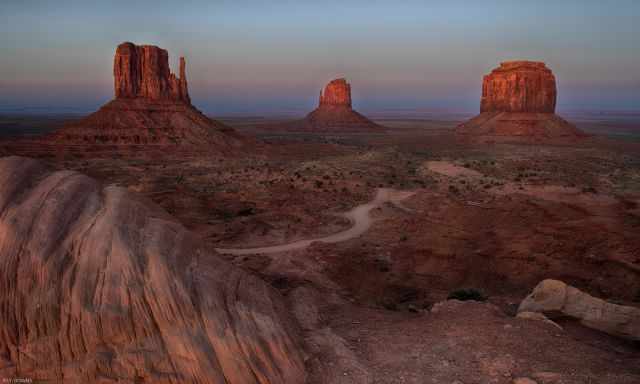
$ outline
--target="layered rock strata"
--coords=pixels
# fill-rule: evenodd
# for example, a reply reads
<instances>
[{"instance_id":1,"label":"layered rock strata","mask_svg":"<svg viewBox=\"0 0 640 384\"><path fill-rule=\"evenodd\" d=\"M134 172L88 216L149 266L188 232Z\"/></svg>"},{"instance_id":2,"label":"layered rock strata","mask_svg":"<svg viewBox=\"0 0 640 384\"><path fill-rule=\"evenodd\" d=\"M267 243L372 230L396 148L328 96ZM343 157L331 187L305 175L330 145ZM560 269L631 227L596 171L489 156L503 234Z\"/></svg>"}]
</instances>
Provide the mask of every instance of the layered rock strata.
<instances>
[{"instance_id":1,"label":"layered rock strata","mask_svg":"<svg viewBox=\"0 0 640 384\"><path fill-rule=\"evenodd\" d=\"M193 106L189 95L186 77L186 64L184 58L180 58L180 76L176 77L170 70L167 50L148 45L138 46L128 42L119 45L115 52L113 73L115 99L84 119L70 123L49 137L47 141L65 145L108 145L113 146L146 145L177 146L192 148L207 148L214 152L222 152L237 147L243 147L247 142L230 128L217 121L210 119Z\"/></svg>"},{"instance_id":2,"label":"layered rock strata","mask_svg":"<svg viewBox=\"0 0 640 384\"><path fill-rule=\"evenodd\" d=\"M456 133L462 137L480 141L510 141L535 142L571 140L585 136L579 129L555 114L557 95L556 79L552 72L544 63L527 61L504 62L489 74L484 77L480 107L480 114L456 128Z\"/></svg>"},{"instance_id":3,"label":"layered rock strata","mask_svg":"<svg viewBox=\"0 0 640 384\"><path fill-rule=\"evenodd\" d=\"M79 173L68 171L53 172L37 161L18 157L0 158L0 332L0 377L27 377L39 382L144 383L303 383L305 378L303 360L295 325L290 321L281 297L264 282L228 264L203 245L202 241L153 203L120 187L104 185Z\"/></svg>"}]
</instances>

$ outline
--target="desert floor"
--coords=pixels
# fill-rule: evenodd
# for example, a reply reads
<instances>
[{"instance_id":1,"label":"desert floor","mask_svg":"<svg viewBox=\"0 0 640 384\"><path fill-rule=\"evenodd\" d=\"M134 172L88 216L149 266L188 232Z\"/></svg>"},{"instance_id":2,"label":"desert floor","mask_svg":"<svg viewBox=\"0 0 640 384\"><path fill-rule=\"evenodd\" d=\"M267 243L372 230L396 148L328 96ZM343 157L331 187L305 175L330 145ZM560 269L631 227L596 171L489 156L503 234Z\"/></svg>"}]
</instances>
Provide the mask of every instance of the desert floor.
<instances>
[{"instance_id":1,"label":"desert floor","mask_svg":"<svg viewBox=\"0 0 640 384\"><path fill-rule=\"evenodd\" d=\"M539 383L640 383L640 346L587 329L566 319L557 319L563 330L544 323L514 318L517 305L541 279L555 278L613 302L640 306L640 137L640 120L613 121L599 116L582 119L577 126L597 135L566 145L466 144L452 133L457 121L381 118L375 121L389 128L386 133L320 136L306 133L280 133L261 129L261 125L272 125L277 119L237 118L223 120L244 134L258 139L254 149L221 157L202 152L118 149L109 150L57 149L6 142L0 146L0 156L16 154L44 158L57 167L76 170L108 183L122 185L153 200L206 240L211 249L267 247L330 236L350 229L354 219L343 214L374 199L378 189L406 192L400 202L381 202L367 212L372 221L363 233L333 242L318 241L283 252L222 254L225 259L266 279L285 296L306 340L311 383L509 383L517 377L531 377ZM461 288L476 288L488 296L488 302L443 302L451 291ZM60 124L55 118L34 122L23 116L21 123L35 128Z\"/></svg>"}]
</instances>

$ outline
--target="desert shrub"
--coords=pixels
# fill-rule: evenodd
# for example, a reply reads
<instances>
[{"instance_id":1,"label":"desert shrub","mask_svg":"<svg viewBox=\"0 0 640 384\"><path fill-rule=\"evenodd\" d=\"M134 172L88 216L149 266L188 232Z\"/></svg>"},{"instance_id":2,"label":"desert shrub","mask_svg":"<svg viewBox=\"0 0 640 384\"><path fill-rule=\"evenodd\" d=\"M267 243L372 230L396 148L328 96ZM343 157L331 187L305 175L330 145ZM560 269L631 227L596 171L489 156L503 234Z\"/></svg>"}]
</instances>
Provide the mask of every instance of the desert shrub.
<instances>
[{"instance_id":1,"label":"desert shrub","mask_svg":"<svg viewBox=\"0 0 640 384\"><path fill-rule=\"evenodd\" d=\"M479 290L472 288L467 289L461 289L455 290L449 293L447 300L473 301L486 301L487 297Z\"/></svg>"}]
</instances>

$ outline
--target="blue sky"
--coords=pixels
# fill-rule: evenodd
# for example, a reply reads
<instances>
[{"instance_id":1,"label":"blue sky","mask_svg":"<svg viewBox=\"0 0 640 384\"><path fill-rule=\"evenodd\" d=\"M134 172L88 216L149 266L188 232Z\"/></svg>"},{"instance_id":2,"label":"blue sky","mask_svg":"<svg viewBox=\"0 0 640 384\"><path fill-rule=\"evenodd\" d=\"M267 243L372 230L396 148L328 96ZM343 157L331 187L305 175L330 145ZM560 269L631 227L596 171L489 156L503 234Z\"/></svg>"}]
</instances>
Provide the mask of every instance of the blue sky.
<instances>
[{"instance_id":1,"label":"blue sky","mask_svg":"<svg viewBox=\"0 0 640 384\"><path fill-rule=\"evenodd\" d=\"M112 59L115 48L121 41L158 45L169 50L172 68L176 68L179 55L187 56L187 75L193 102L209 113L223 114L303 112L313 107L320 88L330 79L344 75L352 84L355 107L365 110L406 108L468 110L478 110L482 76L503 60L526 59L545 61L558 78L559 109L640 109L640 1L622 0L608 2L584 0L492 1L237 1L67 1L2 0L0 12L0 107L38 107L54 111L69 108L91 111L113 96Z\"/></svg>"}]
</instances>

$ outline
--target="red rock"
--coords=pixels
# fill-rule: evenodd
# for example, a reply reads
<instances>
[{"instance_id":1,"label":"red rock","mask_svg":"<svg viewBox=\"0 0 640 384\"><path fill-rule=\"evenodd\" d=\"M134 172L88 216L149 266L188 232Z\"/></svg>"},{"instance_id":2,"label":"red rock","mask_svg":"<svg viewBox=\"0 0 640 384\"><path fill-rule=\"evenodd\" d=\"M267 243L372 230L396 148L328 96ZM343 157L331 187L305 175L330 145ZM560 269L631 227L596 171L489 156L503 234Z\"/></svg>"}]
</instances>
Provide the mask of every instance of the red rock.
<instances>
[{"instance_id":1,"label":"red rock","mask_svg":"<svg viewBox=\"0 0 640 384\"><path fill-rule=\"evenodd\" d=\"M321 91L319 99L319 106L344 106L350 108L352 107L351 100L351 88L349 83L343 78L333 80Z\"/></svg>"},{"instance_id":2,"label":"red rock","mask_svg":"<svg viewBox=\"0 0 640 384\"><path fill-rule=\"evenodd\" d=\"M556 104L556 82L553 74L543 62L521 61L512 61L510 62L503 62L500 66L484 77L481 104L481 112L527 112L554 113Z\"/></svg>"},{"instance_id":3,"label":"red rock","mask_svg":"<svg viewBox=\"0 0 640 384\"><path fill-rule=\"evenodd\" d=\"M304 383L305 372L301 342L283 298L266 283L224 261L198 237L149 200L116 186L105 186L93 179L73 171L53 171L41 163L27 158L10 157L0 159L0 282L0 377L27 377L35 382L102 383Z\"/></svg>"},{"instance_id":4,"label":"red rock","mask_svg":"<svg viewBox=\"0 0 640 384\"><path fill-rule=\"evenodd\" d=\"M64 145L160 145L196 147L205 147L214 152L225 152L229 149L246 145L248 141L223 124L209 118L192 106L188 92L186 76L186 64L184 58L180 59L179 79L169 71L167 50L148 45L138 46L127 42L119 45L116 50L114 61L114 82L116 98L102 107L96 112L81 120L69 123L49 137L47 141Z\"/></svg>"},{"instance_id":5,"label":"red rock","mask_svg":"<svg viewBox=\"0 0 640 384\"><path fill-rule=\"evenodd\" d=\"M114 59L114 72L115 94L116 98L135 98L139 97L154 100L165 100L182 101L190 104L190 100L187 87L184 58L180 57L180 79L170 72L167 51L156 46L147 45L137 46L129 42L124 42L117 47Z\"/></svg>"},{"instance_id":6,"label":"red rock","mask_svg":"<svg viewBox=\"0 0 640 384\"><path fill-rule=\"evenodd\" d=\"M352 109L351 90L350 84L343 78L330 81L320 93L318 108L308 114L304 119L287 123L266 127L267 130L278 130L298 132L343 132L347 133L352 132L380 132L385 128L375 123L356 111Z\"/></svg>"},{"instance_id":7,"label":"red rock","mask_svg":"<svg viewBox=\"0 0 640 384\"><path fill-rule=\"evenodd\" d=\"M555 77L544 63L527 61L504 62L489 74L484 77L480 110L481 114L456 127L456 132L460 137L477 141L511 141L534 142L571 140L587 136L573 125L555 114L555 110L557 94Z\"/></svg>"}]
</instances>

